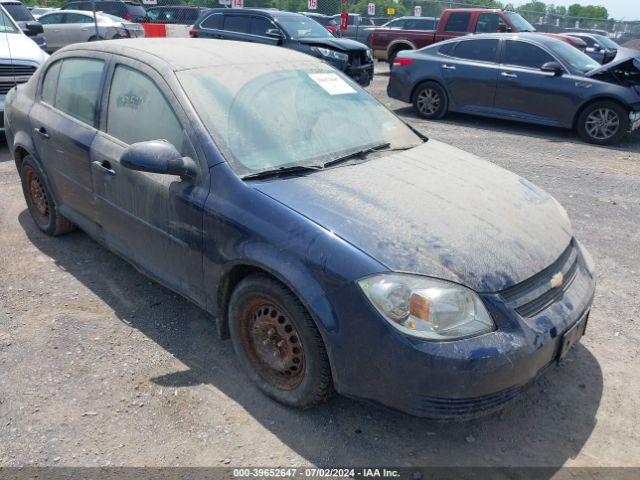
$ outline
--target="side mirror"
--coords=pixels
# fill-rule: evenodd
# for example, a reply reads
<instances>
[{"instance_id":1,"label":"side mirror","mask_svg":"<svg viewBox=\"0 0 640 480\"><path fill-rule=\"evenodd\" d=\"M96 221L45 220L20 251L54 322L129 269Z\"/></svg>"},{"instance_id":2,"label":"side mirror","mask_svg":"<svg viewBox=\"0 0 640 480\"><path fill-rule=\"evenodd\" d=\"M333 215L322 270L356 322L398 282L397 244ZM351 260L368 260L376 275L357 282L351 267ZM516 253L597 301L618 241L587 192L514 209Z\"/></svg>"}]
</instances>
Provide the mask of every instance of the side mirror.
<instances>
[{"instance_id":1,"label":"side mirror","mask_svg":"<svg viewBox=\"0 0 640 480\"><path fill-rule=\"evenodd\" d=\"M43 27L41 23L36 21L29 21L24 24L23 31L27 36L37 36L38 34L42 34L44 31Z\"/></svg>"},{"instance_id":2,"label":"side mirror","mask_svg":"<svg viewBox=\"0 0 640 480\"><path fill-rule=\"evenodd\" d=\"M266 31L266 35L270 37L281 40L285 39L283 34L280 30L275 28L271 28Z\"/></svg>"},{"instance_id":3,"label":"side mirror","mask_svg":"<svg viewBox=\"0 0 640 480\"><path fill-rule=\"evenodd\" d=\"M550 62L548 62L542 65L541 70L544 72L552 73L556 76L560 76L564 74L565 70L563 66L559 63L554 61Z\"/></svg>"},{"instance_id":4,"label":"side mirror","mask_svg":"<svg viewBox=\"0 0 640 480\"><path fill-rule=\"evenodd\" d=\"M182 156L174 146L168 142L161 140L155 140L143 142L135 143L126 148L119 159L122 166L133 170L162 174L177 175L184 179L188 179L196 177L197 173L197 166L191 158Z\"/></svg>"}]
</instances>

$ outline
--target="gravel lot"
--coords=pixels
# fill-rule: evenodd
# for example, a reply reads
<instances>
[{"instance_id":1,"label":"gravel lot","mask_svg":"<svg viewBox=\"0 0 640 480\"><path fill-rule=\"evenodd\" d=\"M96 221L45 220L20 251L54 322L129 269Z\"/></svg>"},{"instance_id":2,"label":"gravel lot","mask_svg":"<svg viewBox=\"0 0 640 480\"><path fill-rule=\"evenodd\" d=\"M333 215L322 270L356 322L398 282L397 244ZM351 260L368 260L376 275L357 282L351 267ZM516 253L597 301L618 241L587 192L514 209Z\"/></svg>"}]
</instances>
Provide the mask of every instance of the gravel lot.
<instances>
[{"instance_id":1,"label":"gravel lot","mask_svg":"<svg viewBox=\"0 0 640 480\"><path fill-rule=\"evenodd\" d=\"M229 342L217 340L214 324L203 311L142 276L126 263L79 232L52 240L39 232L28 215L13 162L2 141L0 153L0 466L37 465L217 466L360 465L431 466L447 465L532 466L640 466L639 408L640 386L638 275L640 271L640 136L631 137L619 148L601 148L584 144L571 132L455 115L438 122L419 121L408 107L386 97L387 69L381 65L370 91L393 110L428 135L484 157L531 180L553 194L568 209L577 234L596 259L600 283L586 336L563 365L552 370L502 413L469 423L441 424L389 412L339 397L314 410L300 412L283 407L262 396L240 371Z\"/></svg>"}]
</instances>

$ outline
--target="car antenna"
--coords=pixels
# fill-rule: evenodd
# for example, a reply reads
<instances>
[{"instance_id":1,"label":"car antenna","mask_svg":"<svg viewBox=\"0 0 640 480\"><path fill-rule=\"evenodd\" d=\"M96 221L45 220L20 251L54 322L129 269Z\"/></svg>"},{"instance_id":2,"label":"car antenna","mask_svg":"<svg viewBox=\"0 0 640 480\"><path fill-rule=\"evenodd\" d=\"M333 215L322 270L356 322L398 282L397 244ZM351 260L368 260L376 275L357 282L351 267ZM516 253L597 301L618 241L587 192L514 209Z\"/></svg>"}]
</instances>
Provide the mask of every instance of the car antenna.
<instances>
[{"instance_id":1,"label":"car antenna","mask_svg":"<svg viewBox=\"0 0 640 480\"><path fill-rule=\"evenodd\" d=\"M6 22L10 20L9 19L8 13L0 3L0 17L2 17L2 25L6 43L7 45L7 49L9 56L9 61L11 66L11 70L13 78L13 84L15 87L16 83L15 66L13 62L11 49L11 45L7 30L7 26Z\"/></svg>"}]
</instances>

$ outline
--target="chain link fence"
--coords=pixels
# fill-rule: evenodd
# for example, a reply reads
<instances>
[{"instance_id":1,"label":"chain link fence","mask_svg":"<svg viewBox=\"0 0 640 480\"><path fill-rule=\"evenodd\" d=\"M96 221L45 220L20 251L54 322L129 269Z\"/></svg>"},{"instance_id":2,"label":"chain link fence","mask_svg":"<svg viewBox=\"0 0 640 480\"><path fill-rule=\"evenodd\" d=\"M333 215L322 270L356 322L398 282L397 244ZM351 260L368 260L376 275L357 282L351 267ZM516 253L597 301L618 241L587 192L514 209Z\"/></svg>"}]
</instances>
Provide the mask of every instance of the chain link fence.
<instances>
[{"instance_id":1,"label":"chain link fence","mask_svg":"<svg viewBox=\"0 0 640 480\"><path fill-rule=\"evenodd\" d=\"M200 8L222 8L227 7L266 8L297 12L310 12L326 16L335 16L345 11L351 14L356 14L371 18L377 26L396 17L405 16L440 17L443 11L450 8L477 8L481 7L494 8L499 4L494 0L468 0L461 2L442 0L141 0L145 8L154 11L153 7L188 6ZM632 21L597 18L578 17L548 13L555 7L541 3L531 3L540 7L540 11L530 11L520 8L515 9L539 31L553 33L575 30L591 30L607 34L621 44L636 39L640 39L640 21ZM162 23L189 23L194 13L187 14L183 11L167 12L159 19L147 18L149 22L156 20ZM45 7L61 7L69 0L24 0L26 5ZM96 0L96 5L100 11L102 0Z\"/></svg>"}]
</instances>

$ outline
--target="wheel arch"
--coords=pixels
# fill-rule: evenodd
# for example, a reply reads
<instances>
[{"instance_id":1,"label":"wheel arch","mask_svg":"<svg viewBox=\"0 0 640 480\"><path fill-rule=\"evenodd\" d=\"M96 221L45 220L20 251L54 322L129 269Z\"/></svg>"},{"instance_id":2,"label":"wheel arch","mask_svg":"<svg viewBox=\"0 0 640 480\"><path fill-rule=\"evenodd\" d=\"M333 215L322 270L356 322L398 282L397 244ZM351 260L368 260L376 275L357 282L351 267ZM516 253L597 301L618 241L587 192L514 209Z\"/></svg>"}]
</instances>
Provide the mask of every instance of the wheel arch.
<instances>
[{"instance_id":1,"label":"wheel arch","mask_svg":"<svg viewBox=\"0 0 640 480\"><path fill-rule=\"evenodd\" d=\"M584 110L595 103L606 101L610 101L617 104L625 110L625 111L630 112L629 107L620 99L613 96L607 95L602 95L590 98L583 103L578 109L573 117L572 126L575 130L578 125L578 121Z\"/></svg>"},{"instance_id":2,"label":"wheel arch","mask_svg":"<svg viewBox=\"0 0 640 480\"><path fill-rule=\"evenodd\" d=\"M440 80L433 78L422 78L416 82L412 89L410 96L410 102L412 103L415 99L415 95L418 90L423 84L428 83L435 83L441 87L447 96L447 101L449 98L449 93L444 84Z\"/></svg>"},{"instance_id":3,"label":"wheel arch","mask_svg":"<svg viewBox=\"0 0 640 480\"><path fill-rule=\"evenodd\" d=\"M402 50L416 50L416 45L411 42L407 40L404 39L400 40L396 40L390 43L387 49L387 58L390 58L392 54Z\"/></svg>"}]
</instances>

